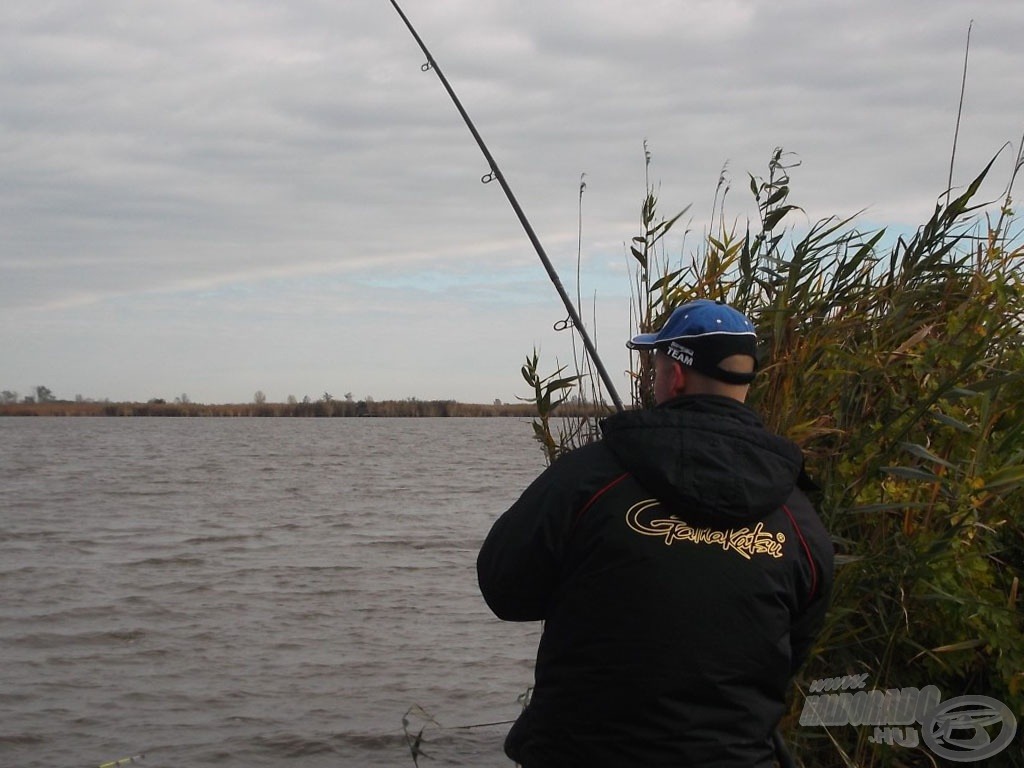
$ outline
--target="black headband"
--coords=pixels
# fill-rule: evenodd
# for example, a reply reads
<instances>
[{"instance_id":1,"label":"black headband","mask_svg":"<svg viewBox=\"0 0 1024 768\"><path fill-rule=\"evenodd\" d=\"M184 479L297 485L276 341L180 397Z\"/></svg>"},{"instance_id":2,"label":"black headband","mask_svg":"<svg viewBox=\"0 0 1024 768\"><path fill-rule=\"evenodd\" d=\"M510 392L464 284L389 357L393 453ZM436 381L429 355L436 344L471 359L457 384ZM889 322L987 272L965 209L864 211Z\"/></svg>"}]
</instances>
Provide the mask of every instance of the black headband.
<instances>
[{"instance_id":1,"label":"black headband","mask_svg":"<svg viewBox=\"0 0 1024 768\"><path fill-rule=\"evenodd\" d=\"M725 383L739 385L749 384L754 380L756 372L740 373L723 369L718 365L723 359L735 355L745 355L754 359L755 371L757 362L755 337L751 334L707 334L699 336L677 339L659 348L682 365L693 369L709 377Z\"/></svg>"}]
</instances>

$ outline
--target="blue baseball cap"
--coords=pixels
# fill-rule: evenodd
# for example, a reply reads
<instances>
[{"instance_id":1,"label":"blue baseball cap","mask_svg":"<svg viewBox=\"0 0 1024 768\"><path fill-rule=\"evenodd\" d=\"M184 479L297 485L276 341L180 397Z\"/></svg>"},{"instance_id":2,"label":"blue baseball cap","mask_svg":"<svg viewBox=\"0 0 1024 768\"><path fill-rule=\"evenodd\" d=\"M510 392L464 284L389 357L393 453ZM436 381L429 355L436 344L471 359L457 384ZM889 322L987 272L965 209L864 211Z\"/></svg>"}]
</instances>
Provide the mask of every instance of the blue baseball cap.
<instances>
[{"instance_id":1,"label":"blue baseball cap","mask_svg":"<svg viewBox=\"0 0 1024 768\"><path fill-rule=\"evenodd\" d=\"M756 366L756 331L751 321L742 313L726 304L705 299L698 299L676 308L658 333L639 334L626 342L627 348L639 350L661 350L685 366L723 382L735 384L748 384L754 379L754 373L739 373L721 369L718 364L727 357L740 354L752 357Z\"/></svg>"}]
</instances>

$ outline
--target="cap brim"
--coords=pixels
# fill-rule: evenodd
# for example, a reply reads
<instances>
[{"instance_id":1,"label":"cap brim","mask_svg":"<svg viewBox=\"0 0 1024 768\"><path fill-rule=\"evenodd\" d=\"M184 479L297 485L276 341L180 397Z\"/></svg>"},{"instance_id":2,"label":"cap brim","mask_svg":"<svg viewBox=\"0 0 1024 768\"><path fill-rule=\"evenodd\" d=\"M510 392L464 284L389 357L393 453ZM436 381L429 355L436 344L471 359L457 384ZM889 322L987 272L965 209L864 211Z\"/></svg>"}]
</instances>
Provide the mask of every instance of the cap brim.
<instances>
[{"instance_id":1,"label":"cap brim","mask_svg":"<svg viewBox=\"0 0 1024 768\"><path fill-rule=\"evenodd\" d=\"M653 333L641 334L626 342L627 348L641 350L654 349L657 345L657 334Z\"/></svg>"}]
</instances>

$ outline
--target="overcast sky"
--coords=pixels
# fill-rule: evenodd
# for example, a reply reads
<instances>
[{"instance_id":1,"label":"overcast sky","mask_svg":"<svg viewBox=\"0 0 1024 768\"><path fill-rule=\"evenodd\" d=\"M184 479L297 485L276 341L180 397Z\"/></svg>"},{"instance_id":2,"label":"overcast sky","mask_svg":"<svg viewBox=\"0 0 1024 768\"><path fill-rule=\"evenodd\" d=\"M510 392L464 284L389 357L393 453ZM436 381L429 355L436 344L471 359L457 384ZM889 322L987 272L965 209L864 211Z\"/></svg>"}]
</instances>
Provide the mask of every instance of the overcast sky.
<instances>
[{"instance_id":1,"label":"overcast sky","mask_svg":"<svg viewBox=\"0 0 1024 768\"><path fill-rule=\"evenodd\" d=\"M569 336L551 329L566 313L499 186L479 182L487 167L471 136L389 0L172 0L3 0L0 17L0 388L26 394L43 384L57 396L141 400L186 394L195 402L248 402L259 389L272 401L322 394L489 402L527 394L518 367L535 346L548 370L568 361ZM947 184L969 23L974 22L953 185L964 185L1008 142L985 196L999 197L1024 128L1024 1L1013 0L404 0L403 6L483 135L569 291L575 295L578 236L582 227L582 291L605 364L627 397L628 241L636 233L644 189L644 140L652 153L651 171L666 216L692 203L690 229L702 232L723 166L732 182L727 215L748 216L748 173L763 174L775 146L796 154L792 196L810 221L860 211L862 226L913 227L925 221Z\"/></svg>"}]
</instances>

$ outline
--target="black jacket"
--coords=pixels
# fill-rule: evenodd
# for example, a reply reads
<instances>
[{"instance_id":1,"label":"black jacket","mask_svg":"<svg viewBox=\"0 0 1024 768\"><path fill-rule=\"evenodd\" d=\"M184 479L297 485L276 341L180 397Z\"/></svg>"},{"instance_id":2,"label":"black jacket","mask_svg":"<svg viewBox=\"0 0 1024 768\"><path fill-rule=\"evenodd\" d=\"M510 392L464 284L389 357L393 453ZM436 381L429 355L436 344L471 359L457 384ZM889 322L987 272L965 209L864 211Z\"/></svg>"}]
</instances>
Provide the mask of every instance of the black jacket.
<instances>
[{"instance_id":1,"label":"black jacket","mask_svg":"<svg viewBox=\"0 0 1024 768\"><path fill-rule=\"evenodd\" d=\"M544 620L532 702L511 732L505 749L526 768L586 766L693 766L731 768L772 765L771 733L782 715L792 675L805 658L824 617L832 582L833 557L830 539L798 482L803 478L801 452L793 443L767 432L750 409L734 400L711 396L683 396L653 410L622 413L602 422L603 440L567 454L548 468L494 524L477 559L479 582L484 599L499 618L516 621Z\"/></svg>"}]
</instances>

